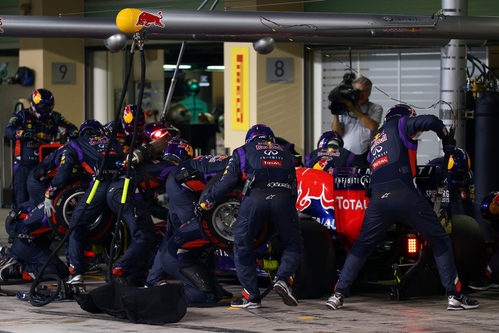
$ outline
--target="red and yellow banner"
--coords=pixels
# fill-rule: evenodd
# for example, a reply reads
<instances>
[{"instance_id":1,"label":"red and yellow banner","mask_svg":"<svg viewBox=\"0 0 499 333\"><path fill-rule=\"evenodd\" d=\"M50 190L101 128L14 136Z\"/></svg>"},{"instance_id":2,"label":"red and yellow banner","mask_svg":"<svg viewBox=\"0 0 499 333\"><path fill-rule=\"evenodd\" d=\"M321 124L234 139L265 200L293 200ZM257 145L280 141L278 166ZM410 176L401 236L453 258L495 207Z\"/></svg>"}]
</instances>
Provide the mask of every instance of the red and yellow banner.
<instances>
[{"instance_id":1,"label":"red and yellow banner","mask_svg":"<svg viewBox=\"0 0 499 333\"><path fill-rule=\"evenodd\" d=\"M232 47L231 50L231 129L236 130L247 131L249 128L249 47Z\"/></svg>"}]
</instances>

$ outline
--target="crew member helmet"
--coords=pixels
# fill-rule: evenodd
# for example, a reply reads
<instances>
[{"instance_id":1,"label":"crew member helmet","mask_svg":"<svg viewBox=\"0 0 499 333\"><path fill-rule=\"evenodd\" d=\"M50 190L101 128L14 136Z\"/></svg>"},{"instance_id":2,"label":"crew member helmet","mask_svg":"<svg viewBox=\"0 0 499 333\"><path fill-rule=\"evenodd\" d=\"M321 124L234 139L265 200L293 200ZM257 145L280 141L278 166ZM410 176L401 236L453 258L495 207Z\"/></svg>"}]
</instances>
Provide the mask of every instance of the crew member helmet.
<instances>
[{"instance_id":1,"label":"crew member helmet","mask_svg":"<svg viewBox=\"0 0 499 333\"><path fill-rule=\"evenodd\" d=\"M137 128L138 133L142 131L144 127L145 123L145 117L144 113L142 109L139 110L137 106L133 104L128 104L125 108L121 117L121 122L125 135L129 136L133 135L133 131L135 119L135 117L138 117Z\"/></svg>"},{"instance_id":2,"label":"crew member helmet","mask_svg":"<svg viewBox=\"0 0 499 333\"><path fill-rule=\"evenodd\" d=\"M245 142L248 143L252 141L257 138L271 140L269 141L275 142L275 136L273 132L268 126L262 124L258 124L253 126L248 130L248 131L246 135Z\"/></svg>"},{"instance_id":3,"label":"crew member helmet","mask_svg":"<svg viewBox=\"0 0 499 333\"><path fill-rule=\"evenodd\" d=\"M450 177L451 183L456 184L464 185L470 181L472 177L471 166L471 162L468 153L464 149L460 148L456 148L455 152L449 157L448 166L447 166Z\"/></svg>"},{"instance_id":4,"label":"crew member helmet","mask_svg":"<svg viewBox=\"0 0 499 333\"><path fill-rule=\"evenodd\" d=\"M343 147L344 142L340 135L340 134L335 131L325 131L321 136L318 141L317 145L317 149L319 149L323 148L329 144L334 143L336 143L338 146Z\"/></svg>"},{"instance_id":5,"label":"crew member helmet","mask_svg":"<svg viewBox=\"0 0 499 333\"><path fill-rule=\"evenodd\" d=\"M480 205L480 210L483 217L491 221L499 222L499 195L499 191L492 191L487 194L483 199ZM497 228L499 223L496 223L495 225Z\"/></svg>"},{"instance_id":6,"label":"crew member helmet","mask_svg":"<svg viewBox=\"0 0 499 333\"><path fill-rule=\"evenodd\" d=\"M85 120L81 125L79 131L79 135L82 136L86 134L91 134L89 135L98 134L104 134L105 131L103 126L102 125L99 121L92 119L88 119L90 120Z\"/></svg>"},{"instance_id":7,"label":"crew member helmet","mask_svg":"<svg viewBox=\"0 0 499 333\"><path fill-rule=\"evenodd\" d=\"M409 106L405 104L399 104L395 105L390 108L385 116L385 121L396 117L400 117L407 116L412 117L416 116L416 111L412 108Z\"/></svg>"},{"instance_id":8,"label":"crew member helmet","mask_svg":"<svg viewBox=\"0 0 499 333\"><path fill-rule=\"evenodd\" d=\"M31 109L33 113L36 117L40 119L40 118L48 116L52 111L54 107L54 98L52 94L49 90L43 89L38 89L33 91L30 98L30 103Z\"/></svg>"},{"instance_id":9,"label":"crew member helmet","mask_svg":"<svg viewBox=\"0 0 499 333\"><path fill-rule=\"evenodd\" d=\"M193 148L189 142L183 139L172 139L168 144L164 151L163 159L176 162L181 162L190 158L193 157Z\"/></svg>"},{"instance_id":10,"label":"crew member helmet","mask_svg":"<svg viewBox=\"0 0 499 333\"><path fill-rule=\"evenodd\" d=\"M153 122L155 123L150 123L145 125L144 130L145 137L146 137L148 141L154 141L158 139L162 138L168 135L168 130L164 124L160 122Z\"/></svg>"}]
</instances>

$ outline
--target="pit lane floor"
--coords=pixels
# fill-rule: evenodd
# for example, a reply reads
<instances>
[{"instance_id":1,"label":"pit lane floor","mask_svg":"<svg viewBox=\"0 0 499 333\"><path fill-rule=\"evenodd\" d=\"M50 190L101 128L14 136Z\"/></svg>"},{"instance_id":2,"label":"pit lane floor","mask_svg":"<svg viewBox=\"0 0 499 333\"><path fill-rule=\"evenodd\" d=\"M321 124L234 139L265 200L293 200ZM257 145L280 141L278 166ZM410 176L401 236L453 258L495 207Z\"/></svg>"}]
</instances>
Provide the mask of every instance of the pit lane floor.
<instances>
[{"instance_id":1,"label":"pit lane floor","mask_svg":"<svg viewBox=\"0 0 499 333\"><path fill-rule=\"evenodd\" d=\"M499 328L499 289L471 294L482 302L479 309L464 311L446 311L446 298L441 296L414 298L403 301L390 300L386 293L373 292L368 294L356 294L346 300L344 308L334 312L325 306L326 298L315 300L301 300L298 307L289 307L283 304L278 296L272 292L262 301L263 308L251 310L236 309L225 306L206 308L197 308L189 307L184 318L179 323L156 326L135 324L103 314L91 314L82 310L75 301L53 302L43 307L33 307L27 302L19 300L14 296L0 296L0 332L151 332L168 330L172 332L408 332L497 332ZM29 290L30 284L0 286L2 292L12 293ZM88 279L88 288L93 288L104 283L100 278ZM240 293L240 286L225 283L224 287L235 294ZM0 244L7 244L4 227L0 227ZM4 221L6 210L0 210L0 221Z\"/></svg>"}]
</instances>

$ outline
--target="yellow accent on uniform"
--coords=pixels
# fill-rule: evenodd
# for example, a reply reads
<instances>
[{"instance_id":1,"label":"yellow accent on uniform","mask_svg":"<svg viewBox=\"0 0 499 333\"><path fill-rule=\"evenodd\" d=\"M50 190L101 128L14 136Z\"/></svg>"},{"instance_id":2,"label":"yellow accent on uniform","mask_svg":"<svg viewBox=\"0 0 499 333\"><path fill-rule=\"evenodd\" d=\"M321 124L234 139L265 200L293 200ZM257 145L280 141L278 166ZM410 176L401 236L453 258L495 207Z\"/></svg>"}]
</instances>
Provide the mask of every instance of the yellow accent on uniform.
<instances>
[{"instance_id":1,"label":"yellow accent on uniform","mask_svg":"<svg viewBox=\"0 0 499 333\"><path fill-rule=\"evenodd\" d=\"M116 24L119 29L124 33L135 33L141 30L144 26L138 26L136 25L139 15L143 12L138 9L134 8L125 8L120 11L116 17Z\"/></svg>"}]
</instances>

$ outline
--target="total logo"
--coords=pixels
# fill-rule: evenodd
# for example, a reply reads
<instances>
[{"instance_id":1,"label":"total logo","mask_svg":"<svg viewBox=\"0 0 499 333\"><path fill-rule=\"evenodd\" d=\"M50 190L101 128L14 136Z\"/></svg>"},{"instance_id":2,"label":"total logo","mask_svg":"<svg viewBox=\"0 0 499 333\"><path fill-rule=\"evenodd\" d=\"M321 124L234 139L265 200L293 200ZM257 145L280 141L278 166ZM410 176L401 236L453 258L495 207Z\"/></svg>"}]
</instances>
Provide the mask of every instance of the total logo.
<instances>
[{"instance_id":1,"label":"total logo","mask_svg":"<svg viewBox=\"0 0 499 333\"><path fill-rule=\"evenodd\" d=\"M338 196L336 197L336 201L337 203L339 208L347 210L366 210L368 205L368 201L365 199L361 200L351 199L347 199L342 196Z\"/></svg>"}]
</instances>

